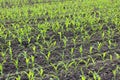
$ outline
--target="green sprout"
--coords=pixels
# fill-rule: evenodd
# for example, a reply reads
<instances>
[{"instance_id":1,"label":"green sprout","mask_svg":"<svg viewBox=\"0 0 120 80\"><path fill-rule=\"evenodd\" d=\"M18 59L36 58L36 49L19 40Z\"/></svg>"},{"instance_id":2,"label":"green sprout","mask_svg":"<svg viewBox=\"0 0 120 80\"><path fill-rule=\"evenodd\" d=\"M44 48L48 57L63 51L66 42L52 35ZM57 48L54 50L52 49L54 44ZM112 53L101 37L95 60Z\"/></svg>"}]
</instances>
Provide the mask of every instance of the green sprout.
<instances>
[{"instance_id":1,"label":"green sprout","mask_svg":"<svg viewBox=\"0 0 120 80\"><path fill-rule=\"evenodd\" d=\"M82 58L83 52L83 48L82 44L79 48L79 52L80 52Z\"/></svg>"},{"instance_id":2,"label":"green sprout","mask_svg":"<svg viewBox=\"0 0 120 80\"><path fill-rule=\"evenodd\" d=\"M36 66L35 65L35 57L33 56L31 56L32 63L32 67Z\"/></svg>"},{"instance_id":3,"label":"green sprout","mask_svg":"<svg viewBox=\"0 0 120 80\"><path fill-rule=\"evenodd\" d=\"M110 53L110 57L109 55L111 62L113 59L113 57Z\"/></svg>"},{"instance_id":4,"label":"green sprout","mask_svg":"<svg viewBox=\"0 0 120 80\"><path fill-rule=\"evenodd\" d=\"M47 54L41 53L41 54L45 56L43 57L45 57L48 64L49 64L50 60L51 52L49 50Z\"/></svg>"},{"instance_id":5,"label":"green sprout","mask_svg":"<svg viewBox=\"0 0 120 80\"><path fill-rule=\"evenodd\" d=\"M32 49L35 54L36 52L36 46L32 46Z\"/></svg>"},{"instance_id":6,"label":"green sprout","mask_svg":"<svg viewBox=\"0 0 120 80\"><path fill-rule=\"evenodd\" d=\"M16 78L16 80L21 80L21 76L19 74Z\"/></svg>"},{"instance_id":7,"label":"green sprout","mask_svg":"<svg viewBox=\"0 0 120 80\"><path fill-rule=\"evenodd\" d=\"M40 67L39 71L38 71L41 78L43 79L45 75L44 76L44 71L42 67Z\"/></svg>"},{"instance_id":8,"label":"green sprout","mask_svg":"<svg viewBox=\"0 0 120 80\"><path fill-rule=\"evenodd\" d=\"M117 64L116 69L112 70L112 72L114 76L114 80L116 79L117 73L119 70L119 66Z\"/></svg>"},{"instance_id":9,"label":"green sprout","mask_svg":"<svg viewBox=\"0 0 120 80\"><path fill-rule=\"evenodd\" d=\"M74 54L73 56L74 50L74 48L71 48L70 55L71 53L71 58L73 58Z\"/></svg>"},{"instance_id":10,"label":"green sprout","mask_svg":"<svg viewBox=\"0 0 120 80\"><path fill-rule=\"evenodd\" d=\"M26 57L25 60L27 67L28 68L29 68L29 64L30 60L29 57Z\"/></svg>"},{"instance_id":11,"label":"green sprout","mask_svg":"<svg viewBox=\"0 0 120 80\"><path fill-rule=\"evenodd\" d=\"M72 40L73 42L75 48L76 46L76 39L74 38Z\"/></svg>"},{"instance_id":12,"label":"green sprout","mask_svg":"<svg viewBox=\"0 0 120 80\"><path fill-rule=\"evenodd\" d=\"M93 46L90 46L89 53L91 54L93 51Z\"/></svg>"},{"instance_id":13,"label":"green sprout","mask_svg":"<svg viewBox=\"0 0 120 80\"><path fill-rule=\"evenodd\" d=\"M18 58L15 60L13 60L15 66L17 70L17 74L18 72L18 68L19 66L18 61L19 63Z\"/></svg>"},{"instance_id":14,"label":"green sprout","mask_svg":"<svg viewBox=\"0 0 120 80\"><path fill-rule=\"evenodd\" d=\"M86 80L86 76L85 75L81 75L81 80Z\"/></svg>"},{"instance_id":15,"label":"green sprout","mask_svg":"<svg viewBox=\"0 0 120 80\"><path fill-rule=\"evenodd\" d=\"M101 55L103 61L104 59L105 61L105 57L107 56L107 53L105 51L102 55L101 53L102 57Z\"/></svg>"},{"instance_id":16,"label":"green sprout","mask_svg":"<svg viewBox=\"0 0 120 80\"><path fill-rule=\"evenodd\" d=\"M26 73L29 80L35 80L35 75L33 70L29 70L29 71L30 72Z\"/></svg>"},{"instance_id":17,"label":"green sprout","mask_svg":"<svg viewBox=\"0 0 120 80\"><path fill-rule=\"evenodd\" d=\"M0 63L0 74L3 75L3 65L4 64Z\"/></svg>"},{"instance_id":18,"label":"green sprout","mask_svg":"<svg viewBox=\"0 0 120 80\"><path fill-rule=\"evenodd\" d=\"M98 50L100 53L100 49L102 48L102 43L100 42L98 42Z\"/></svg>"},{"instance_id":19,"label":"green sprout","mask_svg":"<svg viewBox=\"0 0 120 80\"><path fill-rule=\"evenodd\" d=\"M117 53L115 53L116 57L116 59L120 59L120 55Z\"/></svg>"},{"instance_id":20,"label":"green sprout","mask_svg":"<svg viewBox=\"0 0 120 80\"><path fill-rule=\"evenodd\" d=\"M9 50L11 61L13 59L13 55L12 48L10 46Z\"/></svg>"},{"instance_id":21,"label":"green sprout","mask_svg":"<svg viewBox=\"0 0 120 80\"><path fill-rule=\"evenodd\" d=\"M62 34L63 33L59 32L58 33L60 37L60 41L62 38Z\"/></svg>"},{"instance_id":22,"label":"green sprout","mask_svg":"<svg viewBox=\"0 0 120 80\"><path fill-rule=\"evenodd\" d=\"M64 36L63 42L64 44L64 48L66 48L68 39Z\"/></svg>"}]
</instances>

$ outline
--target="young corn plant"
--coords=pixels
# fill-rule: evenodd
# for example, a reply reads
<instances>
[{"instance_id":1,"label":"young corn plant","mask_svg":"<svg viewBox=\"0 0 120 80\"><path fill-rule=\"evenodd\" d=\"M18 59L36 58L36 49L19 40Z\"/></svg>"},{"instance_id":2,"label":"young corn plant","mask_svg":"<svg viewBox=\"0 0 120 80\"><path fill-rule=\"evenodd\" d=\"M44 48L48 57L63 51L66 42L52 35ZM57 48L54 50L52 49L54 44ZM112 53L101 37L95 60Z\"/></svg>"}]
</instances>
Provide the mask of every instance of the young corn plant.
<instances>
[{"instance_id":1,"label":"young corn plant","mask_svg":"<svg viewBox=\"0 0 120 80\"><path fill-rule=\"evenodd\" d=\"M91 73L93 75L93 79L96 80L101 80L101 77L94 71L95 72L91 71L88 73Z\"/></svg>"},{"instance_id":2,"label":"young corn plant","mask_svg":"<svg viewBox=\"0 0 120 80\"><path fill-rule=\"evenodd\" d=\"M97 48L100 53L100 51L101 49L103 44L100 42L98 42L98 47Z\"/></svg>"},{"instance_id":3,"label":"young corn plant","mask_svg":"<svg viewBox=\"0 0 120 80\"><path fill-rule=\"evenodd\" d=\"M0 52L0 56L1 55L3 60L5 60L6 54L6 52Z\"/></svg>"},{"instance_id":4,"label":"young corn plant","mask_svg":"<svg viewBox=\"0 0 120 80\"><path fill-rule=\"evenodd\" d=\"M39 33L36 38L36 42L39 42L39 40L41 36Z\"/></svg>"},{"instance_id":5,"label":"young corn plant","mask_svg":"<svg viewBox=\"0 0 120 80\"><path fill-rule=\"evenodd\" d=\"M102 60L104 61L106 56L107 56L107 53L105 51L102 55L101 53Z\"/></svg>"},{"instance_id":6,"label":"young corn plant","mask_svg":"<svg viewBox=\"0 0 120 80\"><path fill-rule=\"evenodd\" d=\"M52 52L48 51L47 55L43 53L41 54L45 56L43 57L45 57L48 64L49 64L50 60L51 53Z\"/></svg>"},{"instance_id":7,"label":"young corn plant","mask_svg":"<svg viewBox=\"0 0 120 80\"><path fill-rule=\"evenodd\" d=\"M65 54L63 50L63 53L60 55L62 59L63 62L65 58Z\"/></svg>"},{"instance_id":8,"label":"young corn plant","mask_svg":"<svg viewBox=\"0 0 120 80\"><path fill-rule=\"evenodd\" d=\"M112 45L112 41L110 39L108 42L108 48L111 49Z\"/></svg>"},{"instance_id":9,"label":"young corn plant","mask_svg":"<svg viewBox=\"0 0 120 80\"><path fill-rule=\"evenodd\" d=\"M3 75L3 65L4 64L0 63L0 75Z\"/></svg>"},{"instance_id":10,"label":"young corn plant","mask_svg":"<svg viewBox=\"0 0 120 80\"><path fill-rule=\"evenodd\" d=\"M32 65L33 69L35 65L35 57L33 56L31 56Z\"/></svg>"},{"instance_id":11,"label":"young corn plant","mask_svg":"<svg viewBox=\"0 0 120 80\"><path fill-rule=\"evenodd\" d=\"M89 53L92 54L93 50L93 46L90 46Z\"/></svg>"},{"instance_id":12,"label":"young corn plant","mask_svg":"<svg viewBox=\"0 0 120 80\"><path fill-rule=\"evenodd\" d=\"M17 74L18 73L19 65L18 61L19 63L18 59L18 57L15 61L14 59L13 62L17 70Z\"/></svg>"},{"instance_id":13,"label":"young corn plant","mask_svg":"<svg viewBox=\"0 0 120 80\"><path fill-rule=\"evenodd\" d=\"M17 31L18 40L20 44L21 46L24 39L25 35L25 34L23 29L21 28L18 30Z\"/></svg>"},{"instance_id":14,"label":"young corn plant","mask_svg":"<svg viewBox=\"0 0 120 80\"><path fill-rule=\"evenodd\" d=\"M56 33L57 32L60 30L60 24L58 21L56 22L55 23L54 29Z\"/></svg>"},{"instance_id":15,"label":"young corn plant","mask_svg":"<svg viewBox=\"0 0 120 80\"><path fill-rule=\"evenodd\" d=\"M83 73L81 76L81 80L86 80L86 77Z\"/></svg>"},{"instance_id":16,"label":"young corn plant","mask_svg":"<svg viewBox=\"0 0 120 80\"><path fill-rule=\"evenodd\" d=\"M69 62L65 63L66 62L62 61L60 63L61 66L62 64L65 70L65 73L67 73L69 69L74 63L74 61Z\"/></svg>"},{"instance_id":17,"label":"young corn plant","mask_svg":"<svg viewBox=\"0 0 120 80\"><path fill-rule=\"evenodd\" d=\"M28 37L27 35L27 41L29 45L32 37Z\"/></svg>"},{"instance_id":18,"label":"young corn plant","mask_svg":"<svg viewBox=\"0 0 120 80\"><path fill-rule=\"evenodd\" d=\"M36 46L32 46L33 53L36 53Z\"/></svg>"},{"instance_id":19,"label":"young corn plant","mask_svg":"<svg viewBox=\"0 0 120 80\"><path fill-rule=\"evenodd\" d=\"M102 32L101 36L103 41L104 41L105 37L105 32Z\"/></svg>"},{"instance_id":20,"label":"young corn plant","mask_svg":"<svg viewBox=\"0 0 120 80\"><path fill-rule=\"evenodd\" d=\"M85 63L85 66L88 67L89 66L90 58L89 58L86 60L81 59L79 62L81 62Z\"/></svg>"},{"instance_id":21,"label":"young corn plant","mask_svg":"<svg viewBox=\"0 0 120 80\"><path fill-rule=\"evenodd\" d=\"M44 51L44 49L43 45L40 44L39 47L42 52Z\"/></svg>"},{"instance_id":22,"label":"young corn plant","mask_svg":"<svg viewBox=\"0 0 120 80\"><path fill-rule=\"evenodd\" d=\"M18 75L15 80L21 80L21 76L19 75Z\"/></svg>"},{"instance_id":23,"label":"young corn plant","mask_svg":"<svg viewBox=\"0 0 120 80\"><path fill-rule=\"evenodd\" d=\"M28 74L27 72L24 73L26 73L29 80L35 80L35 74L33 70L29 70Z\"/></svg>"},{"instance_id":24,"label":"young corn plant","mask_svg":"<svg viewBox=\"0 0 120 80\"><path fill-rule=\"evenodd\" d=\"M62 32L58 32L60 40L62 40Z\"/></svg>"},{"instance_id":25,"label":"young corn plant","mask_svg":"<svg viewBox=\"0 0 120 80\"><path fill-rule=\"evenodd\" d=\"M3 75L3 66L6 61L6 59L2 59L4 60L0 63L0 75Z\"/></svg>"},{"instance_id":26,"label":"young corn plant","mask_svg":"<svg viewBox=\"0 0 120 80\"><path fill-rule=\"evenodd\" d=\"M59 77L53 74L49 75L51 76L50 80L60 80Z\"/></svg>"},{"instance_id":27,"label":"young corn plant","mask_svg":"<svg viewBox=\"0 0 120 80\"><path fill-rule=\"evenodd\" d=\"M52 64L54 63L50 63L51 65L54 69L55 70L55 74L59 75L58 74L58 73L59 69L58 71L59 64L57 65Z\"/></svg>"},{"instance_id":28,"label":"young corn plant","mask_svg":"<svg viewBox=\"0 0 120 80\"><path fill-rule=\"evenodd\" d=\"M43 67L39 67L41 68L38 70L38 72L42 80L45 76L44 73L44 71Z\"/></svg>"},{"instance_id":29,"label":"young corn plant","mask_svg":"<svg viewBox=\"0 0 120 80\"><path fill-rule=\"evenodd\" d=\"M29 68L30 58L29 57L25 57L25 61L27 66L27 68Z\"/></svg>"},{"instance_id":30,"label":"young corn plant","mask_svg":"<svg viewBox=\"0 0 120 80\"><path fill-rule=\"evenodd\" d=\"M113 57L110 53L110 57L109 55L110 58L110 61L113 61Z\"/></svg>"},{"instance_id":31,"label":"young corn plant","mask_svg":"<svg viewBox=\"0 0 120 80\"><path fill-rule=\"evenodd\" d=\"M64 46L62 47L66 48L68 39L64 36L64 39L62 39L64 44Z\"/></svg>"},{"instance_id":32,"label":"young corn plant","mask_svg":"<svg viewBox=\"0 0 120 80\"><path fill-rule=\"evenodd\" d=\"M40 31L41 35L42 39L43 37L43 42L45 43L46 34L46 30L42 30Z\"/></svg>"},{"instance_id":33,"label":"young corn plant","mask_svg":"<svg viewBox=\"0 0 120 80\"><path fill-rule=\"evenodd\" d=\"M116 57L116 59L120 60L118 59L120 59L120 55L117 53L115 53Z\"/></svg>"},{"instance_id":34,"label":"young corn plant","mask_svg":"<svg viewBox=\"0 0 120 80\"><path fill-rule=\"evenodd\" d=\"M83 70L82 71L82 67L81 66L80 70L82 74L81 76L80 74L81 80L86 80L86 77Z\"/></svg>"},{"instance_id":35,"label":"young corn plant","mask_svg":"<svg viewBox=\"0 0 120 80\"><path fill-rule=\"evenodd\" d=\"M71 58L71 59L74 57L74 53L73 55L75 48L71 48L70 52Z\"/></svg>"},{"instance_id":36,"label":"young corn plant","mask_svg":"<svg viewBox=\"0 0 120 80\"><path fill-rule=\"evenodd\" d=\"M10 58L12 61L13 57L13 52L11 46L11 42L10 39L8 43L9 49Z\"/></svg>"},{"instance_id":37,"label":"young corn plant","mask_svg":"<svg viewBox=\"0 0 120 80\"><path fill-rule=\"evenodd\" d=\"M82 44L79 48L79 51L82 58L83 55L83 48Z\"/></svg>"},{"instance_id":38,"label":"young corn plant","mask_svg":"<svg viewBox=\"0 0 120 80\"><path fill-rule=\"evenodd\" d=\"M13 52L11 46L9 49L10 58L12 61L13 57Z\"/></svg>"},{"instance_id":39,"label":"young corn plant","mask_svg":"<svg viewBox=\"0 0 120 80\"><path fill-rule=\"evenodd\" d=\"M117 64L116 69L112 70L113 75L114 75L113 79L116 80L117 78L116 77L119 70L119 66Z\"/></svg>"},{"instance_id":40,"label":"young corn plant","mask_svg":"<svg viewBox=\"0 0 120 80\"><path fill-rule=\"evenodd\" d=\"M76 39L74 38L72 40L73 42L75 48L76 46Z\"/></svg>"},{"instance_id":41,"label":"young corn plant","mask_svg":"<svg viewBox=\"0 0 120 80\"><path fill-rule=\"evenodd\" d=\"M95 63L96 59L91 57L91 60L94 66L95 66L96 62Z\"/></svg>"},{"instance_id":42,"label":"young corn plant","mask_svg":"<svg viewBox=\"0 0 120 80\"><path fill-rule=\"evenodd\" d=\"M77 70L77 68L79 64L79 62L78 62L73 59L71 62L71 67L73 65L75 73Z\"/></svg>"},{"instance_id":43,"label":"young corn plant","mask_svg":"<svg viewBox=\"0 0 120 80\"><path fill-rule=\"evenodd\" d=\"M66 18L65 25L66 25L66 29L68 32L68 28L70 23L69 21L69 18Z\"/></svg>"}]
</instances>

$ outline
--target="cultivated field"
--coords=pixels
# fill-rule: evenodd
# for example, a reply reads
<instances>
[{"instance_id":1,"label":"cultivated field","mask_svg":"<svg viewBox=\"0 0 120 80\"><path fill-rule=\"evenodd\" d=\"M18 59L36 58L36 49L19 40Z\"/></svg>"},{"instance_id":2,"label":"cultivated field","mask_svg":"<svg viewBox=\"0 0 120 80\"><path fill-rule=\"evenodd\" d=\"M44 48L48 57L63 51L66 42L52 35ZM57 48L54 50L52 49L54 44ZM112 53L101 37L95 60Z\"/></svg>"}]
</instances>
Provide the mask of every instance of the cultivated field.
<instances>
[{"instance_id":1,"label":"cultivated field","mask_svg":"<svg viewBox=\"0 0 120 80\"><path fill-rule=\"evenodd\" d=\"M120 0L0 0L0 80L120 80Z\"/></svg>"}]
</instances>

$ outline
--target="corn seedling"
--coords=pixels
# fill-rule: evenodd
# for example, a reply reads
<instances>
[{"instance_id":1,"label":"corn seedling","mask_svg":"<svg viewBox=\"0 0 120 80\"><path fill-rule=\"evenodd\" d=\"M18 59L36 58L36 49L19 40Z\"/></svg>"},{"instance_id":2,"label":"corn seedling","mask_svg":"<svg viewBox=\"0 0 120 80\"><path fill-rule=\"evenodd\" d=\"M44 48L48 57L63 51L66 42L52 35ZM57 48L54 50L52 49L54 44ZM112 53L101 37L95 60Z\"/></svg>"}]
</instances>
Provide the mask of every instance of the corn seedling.
<instances>
[{"instance_id":1,"label":"corn seedling","mask_svg":"<svg viewBox=\"0 0 120 80\"><path fill-rule=\"evenodd\" d=\"M6 52L0 52L0 54L5 61Z\"/></svg>"},{"instance_id":2,"label":"corn seedling","mask_svg":"<svg viewBox=\"0 0 120 80\"><path fill-rule=\"evenodd\" d=\"M79 48L79 51L82 58L83 53L83 49L82 44Z\"/></svg>"},{"instance_id":3,"label":"corn seedling","mask_svg":"<svg viewBox=\"0 0 120 80\"><path fill-rule=\"evenodd\" d=\"M33 70L29 70L28 74L27 72L24 73L26 73L29 80L35 80L35 75Z\"/></svg>"},{"instance_id":4,"label":"corn seedling","mask_svg":"<svg viewBox=\"0 0 120 80\"><path fill-rule=\"evenodd\" d=\"M81 80L86 80L86 79L85 75L81 75Z\"/></svg>"},{"instance_id":5,"label":"corn seedling","mask_svg":"<svg viewBox=\"0 0 120 80\"><path fill-rule=\"evenodd\" d=\"M102 32L101 36L103 41L104 41L105 36L105 32Z\"/></svg>"},{"instance_id":6,"label":"corn seedling","mask_svg":"<svg viewBox=\"0 0 120 80\"><path fill-rule=\"evenodd\" d=\"M39 72L40 77L43 79L45 75L44 76L44 71L42 67L41 67L38 72Z\"/></svg>"},{"instance_id":7,"label":"corn seedling","mask_svg":"<svg viewBox=\"0 0 120 80\"><path fill-rule=\"evenodd\" d=\"M111 49L112 43L110 39L108 42L108 48Z\"/></svg>"},{"instance_id":8,"label":"corn seedling","mask_svg":"<svg viewBox=\"0 0 120 80\"><path fill-rule=\"evenodd\" d=\"M51 52L49 50L47 54L42 53L43 56L44 54L44 58L45 57L48 64L49 64L50 60L50 58Z\"/></svg>"},{"instance_id":9,"label":"corn seedling","mask_svg":"<svg viewBox=\"0 0 120 80\"><path fill-rule=\"evenodd\" d=\"M114 80L117 79L116 76L119 70L119 66L116 66L116 69L112 70L112 72L114 76Z\"/></svg>"},{"instance_id":10,"label":"corn seedling","mask_svg":"<svg viewBox=\"0 0 120 80\"><path fill-rule=\"evenodd\" d=\"M113 57L110 53L110 57L109 55L111 62L113 59Z\"/></svg>"},{"instance_id":11,"label":"corn seedling","mask_svg":"<svg viewBox=\"0 0 120 80\"><path fill-rule=\"evenodd\" d=\"M11 60L13 59L13 54L11 46L9 49L9 52Z\"/></svg>"},{"instance_id":12,"label":"corn seedling","mask_svg":"<svg viewBox=\"0 0 120 80\"><path fill-rule=\"evenodd\" d=\"M100 51L102 47L102 43L100 42L98 42L98 48L97 48L99 52L100 52Z\"/></svg>"},{"instance_id":13,"label":"corn seedling","mask_svg":"<svg viewBox=\"0 0 120 80\"><path fill-rule=\"evenodd\" d=\"M62 47L66 48L68 39L64 36L64 39L62 39L64 44L64 46Z\"/></svg>"},{"instance_id":14,"label":"corn seedling","mask_svg":"<svg viewBox=\"0 0 120 80\"><path fill-rule=\"evenodd\" d=\"M0 63L0 75L3 75L3 65L4 64Z\"/></svg>"},{"instance_id":15,"label":"corn seedling","mask_svg":"<svg viewBox=\"0 0 120 80\"><path fill-rule=\"evenodd\" d=\"M35 57L33 56L31 56L32 66L33 68L35 65Z\"/></svg>"},{"instance_id":16,"label":"corn seedling","mask_svg":"<svg viewBox=\"0 0 120 80\"><path fill-rule=\"evenodd\" d=\"M39 33L36 38L37 43L38 42L41 36Z\"/></svg>"},{"instance_id":17,"label":"corn seedling","mask_svg":"<svg viewBox=\"0 0 120 80\"><path fill-rule=\"evenodd\" d=\"M62 59L63 62L65 58L65 54L63 50L63 53L60 55Z\"/></svg>"},{"instance_id":18,"label":"corn seedling","mask_svg":"<svg viewBox=\"0 0 120 80\"><path fill-rule=\"evenodd\" d=\"M102 60L105 60L105 58L107 55L107 53L105 51L102 55L101 53Z\"/></svg>"},{"instance_id":19,"label":"corn seedling","mask_svg":"<svg viewBox=\"0 0 120 80\"><path fill-rule=\"evenodd\" d=\"M74 38L72 40L73 42L75 48L76 46L76 39Z\"/></svg>"},{"instance_id":20,"label":"corn seedling","mask_svg":"<svg viewBox=\"0 0 120 80\"><path fill-rule=\"evenodd\" d=\"M91 54L93 51L93 46L90 46L89 53Z\"/></svg>"},{"instance_id":21,"label":"corn seedling","mask_svg":"<svg viewBox=\"0 0 120 80\"><path fill-rule=\"evenodd\" d=\"M35 54L36 52L36 46L32 46L32 49Z\"/></svg>"},{"instance_id":22,"label":"corn seedling","mask_svg":"<svg viewBox=\"0 0 120 80\"><path fill-rule=\"evenodd\" d=\"M80 70L82 74L81 76L80 74L81 80L86 80L86 76L84 74L84 70L83 72L82 68L81 66Z\"/></svg>"},{"instance_id":23,"label":"corn seedling","mask_svg":"<svg viewBox=\"0 0 120 80\"><path fill-rule=\"evenodd\" d=\"M96 62L95 61L97 60L91 57L92 62L95 67Z\"/></svg>"},{"instance_id":24,"label":"corn seedling","mask_svg":"<svg viewBox=\"0 0 120 80\"><path fill-rule=\"evenodd\" d=\"M19 65L18 61L19 63L18 59L18 57L15 61L14 59L13 62L17 70L17 74L18 73Z\"/></svg>"},{"instance_id":25,"label":"corn seedling","mask_svg":"<svg viewBox=\"0 0 120 80\"><path fill-rule=\"evenodd\" d=\"M51 77L50 80L60 80L58 76L51 74L52 79Z\"/></svg>"},{"instance_id":26,"label":"corn seedling","mask_svg":"<svg viewBox=\"0 0 120 80\"><path fill-rule=\"evenodd\" d=\"M21 76L19 74L16 78L16 80L21 80Z\"/></svg>"},{"instance_id":27,"label":"corn seedling","mask_svg":"<svg viewBox=\"0 0 120 80\"><path fill-rule=\"evenodd\" d=\"M68 18L66 18L66 23L65 21L66 29L68 32L68 28L70 23Z\"/></svg>"},{"instance_id":28,"label":"corn seedling","mask_svg":"<svg viewBox=\"0 0 120 80\"><path fill-rule=\"evenodd\" d=\"M52 63L50 63L51 65L54 69L56 74L58 75L58 69L59 65L55 65Z\"/></svg>"},{"instance_id":29,"label":"corn seedling","mask_svg":"<svg viewBox=\"0 0 120 80\"><path fill-rule=\"evenodd\" d=\"M71 60L74 56L74 53L73 55L74 51L74 48L71 48L70 54L71 56Z\"/></svg>"},{"instance_id":30,"label":"corn seedling","mask_svg":"<svg viewBox=\"0 0 120 80\"><path fill-rule=\"evenodd\" d=\"M117 53L115 53L116 57L116 59L120 59L120 55Z\"/></svg>"},{"instance_id":31,"label":"corn seedling","mask_svg":"<svg viewBox=\"0 0 120 80\"><path fill-rule=\"evenodd\" d=\"M25 57L25 60L27 68L29 68L29 65L30 61L29 57Z\"/></svg>"},{"instance_id":32,"label":"corn seedling","mask_svg":"<svg viewBox=\"0 0 120 80\"><path fill-rule=\"evenodd\" d=\"M94 80L101 80L101 77L94 71L95 72L91 71L88 73L92 73L93 77Z\"/></svg>"}]
</instances>

